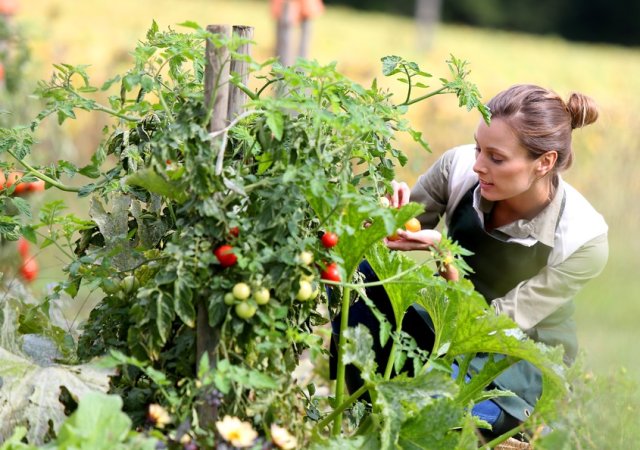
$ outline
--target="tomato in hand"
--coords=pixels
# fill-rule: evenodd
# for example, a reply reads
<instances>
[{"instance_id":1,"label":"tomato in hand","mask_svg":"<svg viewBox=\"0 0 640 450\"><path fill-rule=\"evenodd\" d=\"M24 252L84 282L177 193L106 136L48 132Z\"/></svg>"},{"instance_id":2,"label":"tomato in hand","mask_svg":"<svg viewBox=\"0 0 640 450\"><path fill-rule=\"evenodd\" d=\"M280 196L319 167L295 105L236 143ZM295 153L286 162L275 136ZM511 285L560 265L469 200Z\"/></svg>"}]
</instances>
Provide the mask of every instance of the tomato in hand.
<instances>
[{"instance_id":1,"label":"tomato in hand","mask_svg":"<svg viewBox=\"0 0 640 450\"><path fill-rule=\"evenodd\" d=\"M237 261L237 256L233 252L233 247L227 244L217 247L214 251L214 253L219 262L222 267L229 267L235 265Z\"/></svg>"},{"instance_id":2,"label":"tomato in hand","mask_svg":"<svg viewBox=\"0 0 640 450\"><path fill-rule=\"evenodd\" d=\"M420 221L416 218L412 218L404 224L405 229L408 231L412 232L416 232L421 230L421 225Z\"/></svg>"},{"instance_id":3,"label":"tomato in hand","mask_svg":"<svg viewBox=\"0 0 640 450\"><path fill-rule=\"evenodd\" d=\"M331 248L337 245L338 241L338 236L334 233L329 231L324 233L321 239L322 245L326 248Z\"/></svg>"},{"instance_id":4,"label":"tomato in hand","mask_svg":"<svg viewBox=\"0 0 640 450\"><path fill-rule=\"evenodd\" d=\"M322 279L330 281L339 282L341 281L339 270L337 263L332 262L322 271L321 276Z\"/></svg>"}]
</instances>

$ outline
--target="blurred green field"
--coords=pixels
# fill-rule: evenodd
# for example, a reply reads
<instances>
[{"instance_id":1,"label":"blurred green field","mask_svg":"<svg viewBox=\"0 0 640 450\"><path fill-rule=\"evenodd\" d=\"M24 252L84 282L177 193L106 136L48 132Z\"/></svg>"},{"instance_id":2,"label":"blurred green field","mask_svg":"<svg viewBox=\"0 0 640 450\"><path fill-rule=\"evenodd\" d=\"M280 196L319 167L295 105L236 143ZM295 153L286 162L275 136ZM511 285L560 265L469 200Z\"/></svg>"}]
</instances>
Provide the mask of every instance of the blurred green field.
<instances>
[{"instance_id":1,"label":"blurred green field","mask_svg":"<svg viewBox=\"0 0 640 450\"><path fill-rule=\"evenodd\" d=\"M640 193L640 177L635 176L640 138L640 76L640 49L569 43L553 36L541 37L452 26L440 26L433 30L433 45L429 50L418 51L416 30L412 20L329 7L324 15L313 23L311 57L323 62L337 61L339 70L366 86L375 78L381 79L380 57L394 53L418 62L423 69L434 74L434 79L448 73L444 61L452 54L471 63L471 77L487 100L500 90L514 83L530 82L552 88L566 98L571 91L579 91L594 97L602 108L599 122L575 133L576 163L564 177L585 194L605 216L610 226L611 260L602 276L590 284L577 300L577 318L581 342L594 372L605 373L622 366L640 380L640 362L634 349L640 335L637 323L640 316L640 279L634 273L639 263L640 240L635 235L640 208L635 203ZM254 25L256 45L252 54L260 61L273 55L275 25L269 14L268 1L228 0L146 0L126 1L20 0L21 9L16 18L26 29L31 42L34 63L33 72L25 75L35 80L50 77L52 63L91 64L90 72L97 83L125 69L130 59L128 53L144 35L152 20L156 20L161 28L174 27L182 21L191 20L203 25L218 23ZM434 153L425 154L403 139L397 144L411 156L407 166L400 169L398 177L412 183L437 155L453 145L471 142L479 116L457 108L452 98L439 98L415 107L410 116L415 127L423 132ZM79 120L65 126L78 153L73 157L82 161L93 151L102 123L96 119L81 116Z\"/></svg>"}]
</instances>

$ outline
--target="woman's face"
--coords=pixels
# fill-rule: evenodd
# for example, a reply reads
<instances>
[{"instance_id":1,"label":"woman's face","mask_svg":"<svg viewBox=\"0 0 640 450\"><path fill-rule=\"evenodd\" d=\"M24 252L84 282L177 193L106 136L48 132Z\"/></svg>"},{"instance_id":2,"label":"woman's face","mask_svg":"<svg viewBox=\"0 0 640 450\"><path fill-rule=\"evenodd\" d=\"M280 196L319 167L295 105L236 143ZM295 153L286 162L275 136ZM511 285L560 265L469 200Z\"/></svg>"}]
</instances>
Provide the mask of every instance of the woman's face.
<instances>
[{"instance_id":1,"label":"woman's face","mask_svg":"<svg viewBox=\"0 0 640 450\"><path fill-rule=\"evenodd\" d=\"M532 159L527 151L520 144L509 126L501 119L493 119L489 127L482 119L476 131L476 161L473 167L479 178L481 193L484 198L491 201L507 200L529 192L533 184L540 176L536 176L537 160Z\"/></svg>"}]
</instances>

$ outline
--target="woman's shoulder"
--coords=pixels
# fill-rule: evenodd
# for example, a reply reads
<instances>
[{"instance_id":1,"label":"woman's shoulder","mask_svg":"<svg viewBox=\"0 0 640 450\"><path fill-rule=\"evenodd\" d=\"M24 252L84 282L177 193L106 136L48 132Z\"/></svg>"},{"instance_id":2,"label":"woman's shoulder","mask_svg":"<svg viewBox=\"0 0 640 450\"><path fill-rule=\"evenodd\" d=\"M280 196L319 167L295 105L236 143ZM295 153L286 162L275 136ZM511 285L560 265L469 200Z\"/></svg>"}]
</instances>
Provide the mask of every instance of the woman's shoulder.
<instances>
[{"instance_id":1,"label":"woman's shoulder","mask_svg":"<svg viewBox=\"0 0 640 450\"><path fill-rule=\"evenodd\" d=\"M556 236L554 248L554 252L561 262L587 243L600 236L606 236L608 230L608 226L605 219L583 195L576 189L568 183L561 181L564 192L565 198L563 209L556 230Z\"/></svg>"}]
</instances>

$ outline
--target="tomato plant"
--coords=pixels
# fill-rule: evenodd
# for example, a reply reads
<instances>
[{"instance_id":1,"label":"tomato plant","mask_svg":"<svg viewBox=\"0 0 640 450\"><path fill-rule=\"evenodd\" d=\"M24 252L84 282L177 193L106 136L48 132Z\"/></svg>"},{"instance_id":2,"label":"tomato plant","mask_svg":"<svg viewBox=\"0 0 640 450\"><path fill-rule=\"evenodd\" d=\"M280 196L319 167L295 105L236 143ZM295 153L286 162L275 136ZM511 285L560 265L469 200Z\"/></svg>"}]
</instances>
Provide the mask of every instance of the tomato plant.
<instances>
[{"instance_id":1,"label":"tomato plant","mask_svg":"<svg viewBox=\"0 0 640 450\"><path fill-rule=\"evenodd\" d=\"M543 367L551 392L561 384L544 355L514 335L511 322L488 318L502 332L494 334L478 325L483 310L468 283L446 284L427 266L387 251L380 241L422 210L413 203L399 209L381 208L380 199L389 193L394 167L407 159L394 143L397 133L406 132L418 145L427 146L403 116L410 105L436 94L455 94L461 104L487 115L475 86L467 81L466 63L452 56L447 64L451 77L427 94L415 96L415 89L431 76L414 64L396 56L383 58L383 75L401 75L409 87L406 97L395 103L385 89L360 86L338 72L335 65L303 60L291 67L258 63L235 52L249 41L235 37L224 39L188 21L192 33L162 32L155 23L134 51L135 67L94 87L86 66L58 65L51 80L40 83L37 93L46 104L30 126L0 130L4 152L20 164L26 180L41 179L49 187L92 198L88 220L62 214L56 202L44 206L41 223L25 227L20 214L5 219L0 234L14 240L22 233L46 228L46 240L59 246L68 260L66 278L51 288L50 299L78 298L81 288L102 289L107 296L92 310L77 344L77 358L84 362L110 354L119 370L110 382L112 390L128 400L123 407L136 426L144 430L148 404L161 401L173 417L163 438L175 445L177 432L190 427L187 434L203 448L221 439L214 421L230 415L259 430L265 440L271 425L288 424L304 447L356 445L361 436L347 432L368 416L372 448L393 448L430 428L414 425L434 416L459 439L475 435L466 407L485 396L482 383L454 383L442 368L479 351L499 350L513 357L531 360ZM347 312L352 301L365 301L358 266L364 257L371 261L390 296L397 325L410 304L418 301L435 318L439 353L426 356L399 330L388 325L380 337L391 342L395 358L380 372L373 366L372 337L365 330L342 327L338 335L336 389L331 402L290 381L302 353L327 354L316 328ZM80 168L68 162L38 168L29 162L29 153L38 146L33 134L48 116L55 116L60 124L75 118L75 110L111 116L101 144L88 165ZM229 83L248 97L243 111L212 132L212 101L205 97L205 44L231 50L229 58L246 61L259 86L254 91L234 75ZM362 372L365 386L377 400L357 412L356 396L345 396L345 364L353 364ZM459 256L464 250L442 239L443 254ZM498 362L482 374L486 384L505 367ZM403 371L405 363L414 365L418 377L391 377ZM85 177L82 186L67 183L68 176ZM207 338L212 348L198 347ZM349 408L352 424L342 415ZM299 418L306 410L308 422Z\"/></svg>"}]
</instances>

